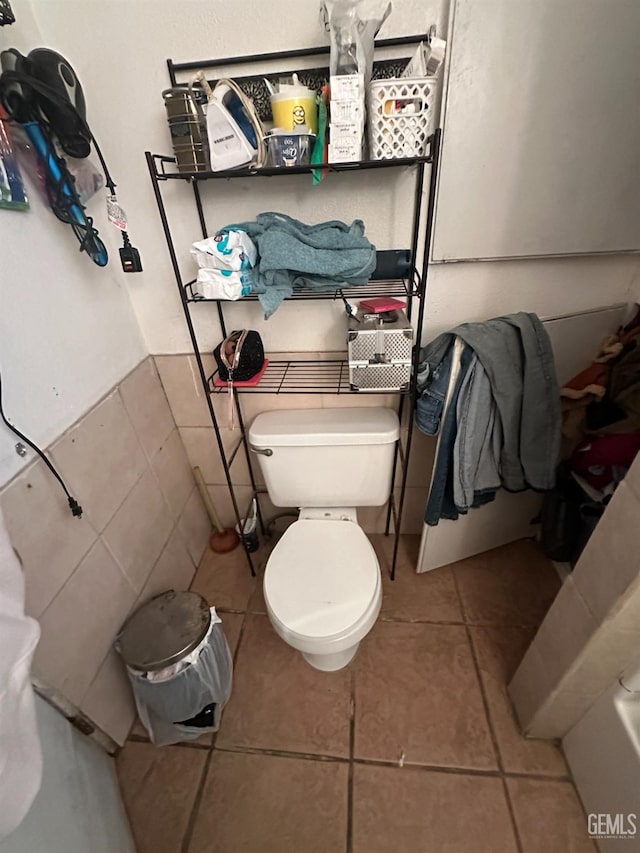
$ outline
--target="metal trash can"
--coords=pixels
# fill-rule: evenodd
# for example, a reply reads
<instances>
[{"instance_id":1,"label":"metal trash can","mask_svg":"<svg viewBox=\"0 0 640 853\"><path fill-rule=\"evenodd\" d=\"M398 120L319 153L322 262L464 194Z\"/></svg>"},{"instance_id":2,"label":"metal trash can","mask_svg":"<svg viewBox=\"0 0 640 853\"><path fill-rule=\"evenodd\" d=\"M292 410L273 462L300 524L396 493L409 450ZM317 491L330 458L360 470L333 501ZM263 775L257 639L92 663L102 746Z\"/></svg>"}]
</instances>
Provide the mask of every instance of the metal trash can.
<instances>
[{"instance_id":1,"label":"metal trash can","mask_svg":"<svg viewBox=\"0 0 640 853\"><path fill-rule=\"evenodd\" d=\"M156 746L197 738L206 732L212 732L218 729L223 708L230 696L232 684L232 657L222 629L221 619L200 595L194 592L169 591L159 595L139 608L125 623L116 642L116 647L126 664L140 718Z\"/></svg>"}]
</instances>

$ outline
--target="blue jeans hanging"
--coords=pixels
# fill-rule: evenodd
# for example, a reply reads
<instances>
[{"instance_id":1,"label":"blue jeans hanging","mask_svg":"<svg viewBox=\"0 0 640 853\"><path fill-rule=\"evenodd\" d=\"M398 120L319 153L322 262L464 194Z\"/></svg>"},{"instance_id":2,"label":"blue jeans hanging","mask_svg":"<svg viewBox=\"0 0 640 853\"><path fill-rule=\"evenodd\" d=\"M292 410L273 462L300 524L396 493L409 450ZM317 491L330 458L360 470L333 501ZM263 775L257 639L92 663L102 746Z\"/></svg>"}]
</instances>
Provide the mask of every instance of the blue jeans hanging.
<instances>
[{"instance_id":1,"label":"blue jeans hanging","mask_svg":"<svg viewBox=\"0 0 640 853\"><path fill-rule=\"evenodd\" d=\"M416 403L416 425L424 433L428 435L436 435L440 429L441 419L448 388L453 356L453 337L451 337L447 348L442 355L442 359L435 363L432 369L428 383Z\"/></svg>"},{"instance_id":2,"label":"blue jeans hanging","mask_svg":"<svg viewBox=\"0 0 640 853\"><path fill-rule=\"evenodd\" d=\"M460 369L442 425L434 473L425 513L425 522L431 526L436 526L441 518L456 520L459 515L453 499L453 454L457 430L457 402L463 380L474 354L472 348L467 345L463 349L460 359Z\"/></svg>"}]
</instances>

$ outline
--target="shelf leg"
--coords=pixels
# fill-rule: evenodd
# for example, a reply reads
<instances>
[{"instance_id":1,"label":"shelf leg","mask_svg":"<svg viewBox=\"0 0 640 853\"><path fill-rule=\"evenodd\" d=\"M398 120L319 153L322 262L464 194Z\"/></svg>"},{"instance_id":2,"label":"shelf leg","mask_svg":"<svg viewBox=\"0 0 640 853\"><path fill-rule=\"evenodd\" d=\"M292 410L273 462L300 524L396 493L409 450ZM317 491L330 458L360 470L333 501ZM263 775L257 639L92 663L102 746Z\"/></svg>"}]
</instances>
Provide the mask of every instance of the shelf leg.
<instances>
[{"instance_id":1,"label":"shelf leg","mask_svg":"<svg viewBox=\"0 0 640 853\"><path fill-rule=\"evenodd\" d=\"M441 130L437 129L432 138L430 151L431 167L428 202L426 217L426 228L421 271L421 281L419 307L416 328L417 332L413 355L412 372L412 392L409 399L409 411L407 440L399 504L397 510L397 527L394 545L391 569L391 580L395 580L395 575L399 538L401 532L408 470L410 459L416 399L416 390L415 383L417 377L421 344L421 335L424 317L429 260L433 229L433 224L441 135Z\"/></svg>"},{"instance_id":2,"label":"shelf leg","mask_svg":"<svg viewBox=\"0 0 640 853\"><path fill-rule=\"evenodd\" d=\"M186 322L193 348L204 393L223 466L236 521L240 528L241 518L227 460L226 455L212 401L195 331L191 317L175 248L152 156L148 151L146 157L155 197L181 301ZM251 555L244 549L252 576L256 575Z\"/></svg>"}]
</instances>

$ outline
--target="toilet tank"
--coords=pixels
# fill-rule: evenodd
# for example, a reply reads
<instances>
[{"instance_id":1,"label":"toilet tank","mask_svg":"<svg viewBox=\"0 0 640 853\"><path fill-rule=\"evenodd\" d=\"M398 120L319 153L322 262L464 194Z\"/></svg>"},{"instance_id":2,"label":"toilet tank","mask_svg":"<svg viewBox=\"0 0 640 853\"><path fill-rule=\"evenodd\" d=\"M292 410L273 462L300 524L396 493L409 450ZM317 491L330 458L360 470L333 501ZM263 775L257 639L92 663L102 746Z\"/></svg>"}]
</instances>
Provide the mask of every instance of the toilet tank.
<instances>
[{"instance_id":1,"label":"toilet tank","mask_svg":"<svg viewBox=\"0 0 640 853\"><path fill-rule=\"evenodd\" d=\"M257 456L271 500L276 506L301 507L380 506L386 502L390 494L395 443L399 434L398 415L390 408L355 408L289 410L264 412L256 417L249 430L250 448Z\"/></svg>"}]
</instances>

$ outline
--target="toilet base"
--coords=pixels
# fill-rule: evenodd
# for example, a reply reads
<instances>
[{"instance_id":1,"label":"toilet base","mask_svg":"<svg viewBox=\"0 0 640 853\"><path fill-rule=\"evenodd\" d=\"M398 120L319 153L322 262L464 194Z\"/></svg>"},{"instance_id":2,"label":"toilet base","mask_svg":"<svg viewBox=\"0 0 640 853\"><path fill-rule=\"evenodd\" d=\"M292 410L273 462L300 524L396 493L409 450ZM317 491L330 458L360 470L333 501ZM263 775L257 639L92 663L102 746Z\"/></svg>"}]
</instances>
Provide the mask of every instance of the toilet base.
<instances>
[{"instance_id":1,"label":"toilet base","mask_svg":"<svg viewBox=\"0 0 640 853\"><path fill-rule=\"evenodd\" d=\"M318 655L301 652L304 659L313 667L319 670L328 672L342 669L354 658L359 646L359 642L354 645L349 647L343 651L331 654L324 654Z\"/></svg>"}]
</instances>

